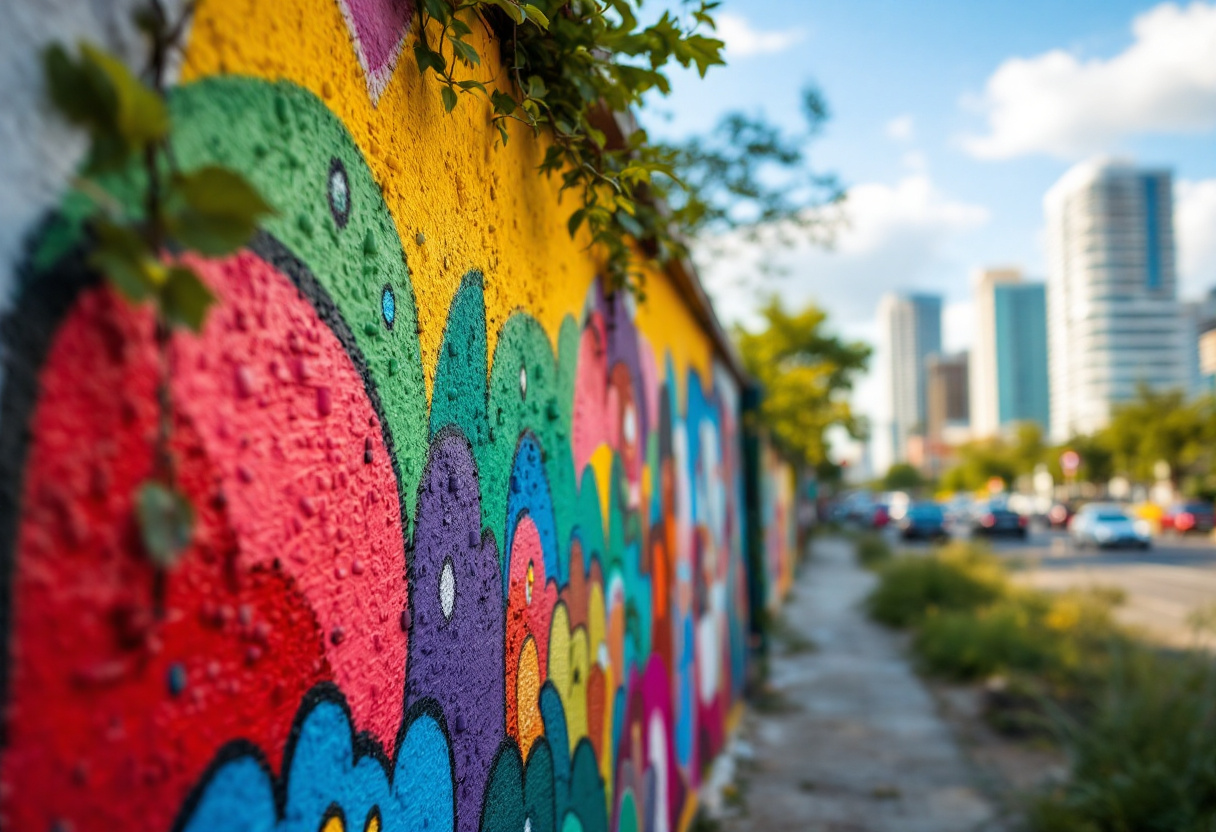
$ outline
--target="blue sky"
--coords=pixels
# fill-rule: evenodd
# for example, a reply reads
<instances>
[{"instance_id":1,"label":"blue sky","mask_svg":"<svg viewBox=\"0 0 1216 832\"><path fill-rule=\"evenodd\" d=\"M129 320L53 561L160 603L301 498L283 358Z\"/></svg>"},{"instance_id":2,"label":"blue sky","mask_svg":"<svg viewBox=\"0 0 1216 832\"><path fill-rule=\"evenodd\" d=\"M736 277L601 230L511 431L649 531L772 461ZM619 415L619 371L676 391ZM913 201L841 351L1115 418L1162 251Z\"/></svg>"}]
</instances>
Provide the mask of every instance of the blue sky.
<instances>
[{"instance_id":1,"label":"blue sky","mask_svg":"<svg viewBox=\"0 0 1216 832\"><path fill-rule=\"evenodd\" d=\"M1024 0L1018 3L949 2L945 0L726 0L718 13L720 34L727 43L729 66L712 70L703 82L688 72L677 77L672 97L652 102L644 121L653 134L677 138L708 129L727 110L761 113L794 131L799 127L799 90L809 80L820 85L833 117L810 153L817 167L836 172L853 191L847 207L850 225L840 233L834 254L802 247L779 255L788 277L756 278L756 253L740 246L733 255L702 267L703 277L727 318L747 320L757 295L775 290L795 303L814 299L829 309L844 332L875 339L874 315L881 292L896 288L937 289L948 301L946 345L964 348L970 341L969 302L972 269L989 265L1017 265L1042 278L1042 194L1072 163L1092 155L1111 154L1174 169L1180 278L1184 297L1216 285L1216 3L1165 4L1108 0ZM885 413L884 382L874 373L858 393L858 405L881 422Z\"/></svg>"}]
</instances>

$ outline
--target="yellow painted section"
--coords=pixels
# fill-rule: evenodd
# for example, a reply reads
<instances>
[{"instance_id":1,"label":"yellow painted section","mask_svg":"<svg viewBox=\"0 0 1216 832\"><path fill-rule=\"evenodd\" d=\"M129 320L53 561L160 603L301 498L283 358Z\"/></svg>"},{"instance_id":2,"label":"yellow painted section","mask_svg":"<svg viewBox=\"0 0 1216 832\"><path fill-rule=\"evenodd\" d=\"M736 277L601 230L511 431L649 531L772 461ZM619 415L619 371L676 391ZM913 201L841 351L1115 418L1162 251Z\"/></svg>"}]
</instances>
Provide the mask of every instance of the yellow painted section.
<instances>
[{"instance_id":1,"label":"yellow painted section","mask_svg":"<svg viewBox=\"0 0 1216 832\"><path fill-rule=\"evenodd\" d=\"M448 309L463 275L473 268L484 272L489 352L492 356L499 330L511 312L521 307L542 324L554 345L563 317L580 318L586 293L601 265L586 247L586 235L571 241L565 221L576 206L572 193L559 198L559 178L542 178L536 171L545 147L526 126L511 122L509 144L504 148L490 122L490 107L474 95L462 95L454 112L445 115L435 79L422 80L413 59L411 33L379 102L373 104L338 0L285 0L269 3L252 0L204 0L199 6L182 66L182 81L218 74L241 74L272 80L289 80L316 93L345 124L379 182L403 243L415 291L422 358L429 398ZM681 381L690 366L708 377L713 348L665 275L655 272L647 278L647 301L638 312L638 325L652 343L660 373L669 352ZM458 68L458 77L486 80L502 73L497 47L486 44L481 26L473 24L473 41L484 59L481 69Z\"/></svg>"},{"instance_id":2,"label":"yellow painted section","mask_svg":"<svg viewBox=\"0 0 1216 832\"><path fill-rule=\"evenodd\" d=\"M541 683L538 652L535 640L529 635L523 642L517 674L517 708L518 740L522 757L526 759L533 744L545 731L539 707L539 699Z\"/></svg>"},{"instance_id":3,"label":"yellow painted section","mask_svg":"<svg viewBox=\"0 0 1216 832\"><path fill-rule=\"evenodd\" d=\"M592 470L596 483L602 518L605 524L604 533L607 539L608 531L607 523L610 516L609 510L611 493L611 474L614 456L612 448L605 444L600 444L592 454L588 462L588 466Z\"/></svg>"}]
</instances>

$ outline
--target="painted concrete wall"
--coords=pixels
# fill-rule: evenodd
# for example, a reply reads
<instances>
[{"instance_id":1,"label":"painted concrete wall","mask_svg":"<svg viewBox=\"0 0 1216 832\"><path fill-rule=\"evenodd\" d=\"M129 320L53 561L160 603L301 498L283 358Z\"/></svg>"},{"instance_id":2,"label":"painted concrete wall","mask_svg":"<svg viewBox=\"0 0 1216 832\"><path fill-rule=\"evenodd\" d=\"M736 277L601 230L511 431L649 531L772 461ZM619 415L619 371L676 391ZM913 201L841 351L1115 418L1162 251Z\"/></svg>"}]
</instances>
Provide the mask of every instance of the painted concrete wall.
<instances>
[{"instance_id":1,"label":"painted concrete wall","mask_svg":"<svg viewBox=\"0 0 1216 832\"><path fill-rule=\"evenodd\" d=\"M750 640L739 382L673 280L650 274L646 304L604 294L584 240L569 240L556 186L534 173L544 147L522 129L497 150L485 108L467 99L451 117L400 50L411 4L381 0L280 0L274 3L202 3L171 100L178 163L187 170L214 161L241 169L279 210L245 250L225 260L194 262L219 299L201 333L173 337L173 442L181 483L199 512L193 547L168 578L164 614L153 605L155 575L136 541L131 494L152 469L156 373L151 314L125 304L85 267L84 203L66 186L67 159L52 213L6 192L4 214L27 241L6 265L5 369L0 397L0 695L5 705L0 763L0 825L3 829L360 832L399 830L669 830L688 826L702 769L721 748L741 699ZM767 586L785 588L791 553L788 470L765 461ZM17 16L44 34L90 7L61 2L43 19L29 0ZM72 155L46 111L30 111L27 124ZM39 43L16 28L2 44L35 61ZM136 198L121 176L105 184L120 201ZM24 136L17 157L39 143Z\"/></svg>"}]
</instances>

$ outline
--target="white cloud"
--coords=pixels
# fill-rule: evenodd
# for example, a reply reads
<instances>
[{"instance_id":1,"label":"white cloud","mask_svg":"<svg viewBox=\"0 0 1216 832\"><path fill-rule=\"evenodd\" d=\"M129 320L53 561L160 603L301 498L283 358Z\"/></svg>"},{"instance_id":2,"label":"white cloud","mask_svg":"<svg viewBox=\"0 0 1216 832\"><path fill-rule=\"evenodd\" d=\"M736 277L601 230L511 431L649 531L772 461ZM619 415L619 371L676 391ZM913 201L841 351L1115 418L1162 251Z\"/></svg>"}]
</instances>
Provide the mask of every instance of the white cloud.
<instances>
[{"instance_id":1,"label":"white cloud","mask_svg":"<svg viewBox=\"0 0 1216 832\"><path fill-rule=\"evenodd\" d=\"M926 156L922 151L916 150L910 150L901 155L901 162L908 170L919 173L927 172L928 166L928 160Z\"/></svg>"},{"instance_id":2,"label":"white cloud","mask_svg":"<svg viewBox=\"0 0 1216 832\"><path fill-rule=\"evenodd\" d=\"M988 222L989 212L984 206L963 202L941 192L925 174L911 174L894 183L865 183L851 188L843 209L849 221L839 229L834 249L828 251L808 243L777 249L736 239L720 240L712 253L697 257L701 278L725 324L756 325L756 309L769 294L778 293L791 308L813 301L828 311L831 328L849 338L865 340L877 348L869 373L859 381L852 398L856 410L872 418L875 435L871 449L878 471L889 462L889 384L882 371L884 360L876 316L878 301L884 292L905 289L940 291L952 302L966 298L968 265L953 250L959 238ZM786 276L765 276L759 270L766 255ZM954 304L947 303L947 320L952 330L961 317ZM946 339L952 349L965 345L954 333Z\"/></svg>"},{"instance_id":3,"label":"white cloud","mask_svg":"<svg viewBox=\"0 0 1216 832\"><path fill-rule=\"evenodd\" d=\"M733 58L743 58L756 55L780 53L804 39L804 32L799 29L764 31L754 29L749 21L741 16L724 12L716 16L716 36L724 42L726 55Z\"/></svg>"},{"instance_id":4,"label":"white cloud","mask_svg":"<svg viewBox=\"0 0 1216 832\"><path fill-rule=\"evenodd\" d=\"M1180 180L1175 185L1175 230L1178 252L1179 295L1185 298L1194 298L1216 286L1216 179L1194 181Z\"/></svg>"},{"instance_id":5,"label":"white cloud","mask_svg":"<svg viewBox=\"0 0 1216 832\"><path fill-rule=\"evenodd\" d=\"M915 125L912 115L904 114L893 119L886 124L885 129L886 135L893 140L905 142L913 140L915 133Z\"/></svg>"},{"instance_id":6,"label":"white cloud","mask_svg":"<svg viewBox=\"0 0 1216 832\"><path fill-rule=\"evenodd\" d=\"M1132 25L1134 42L1122 52L1108 59L1084 59L1069 51L1055 50L1030 58L1009 58L994 71L977 103L988 119L988 135L964 137L963 148L980 158L1007 158L1039 152L1067 158L1108 150L1123 137L1136 134L1201 132L1216 127L1216 4L1194 2L1184 8L1172 3L1163 3L1136 17Z\"/></svg>"},{"instance_id":7,"label":"white cloud","mask_svg":"<svg viewBox=\"0 0 1216 832\"><path fill-rule=\"evenodd\" d=\"M949 247L957 237L988 222L989 212L984 206L959 201L941 192L925 174L911 174L894 184L867 183L851 187L843 209L847 221L840 227L831 251L805 242L785 249L733 239L718 241L713 255L698 258L702 280L716 301L716 307L727 322L753 322L755 309L766 294L778 293L791 305L815 301L829 311L836 326L863 326L872 323L881 293L902 288L948 289L966 286L967 265L953 261ZM760 270L766 258L786 276L765 276Z\"/></svg>"}]
</instances>

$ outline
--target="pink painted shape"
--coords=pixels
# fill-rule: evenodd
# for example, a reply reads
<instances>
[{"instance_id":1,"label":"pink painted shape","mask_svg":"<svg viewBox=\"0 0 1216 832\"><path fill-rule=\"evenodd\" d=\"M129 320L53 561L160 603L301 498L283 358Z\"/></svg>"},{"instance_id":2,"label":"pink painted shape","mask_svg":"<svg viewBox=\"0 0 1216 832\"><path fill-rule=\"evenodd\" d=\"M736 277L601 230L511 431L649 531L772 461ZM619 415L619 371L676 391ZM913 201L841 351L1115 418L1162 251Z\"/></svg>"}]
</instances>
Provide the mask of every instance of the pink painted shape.
<instances>
[{"instance_id":1,"label":"pink painted shape","mask_svg":"<svg viewBox=\"0 0 1216 832\"><path fill-rule=\"evenodd\" d=\"M360 61L368 77L369 92L377 99L387 83L400 53L405 36L413 17L413 3L409 0L338 0L359 54Z\"/></svg>"},{"instance_id":2,"label":"pink painted shape","mask_svg":"<svg viewBox=\"0 0 1216 832\"><path fill-rule=\"evenodd\" d=\"M390 750L402 717L407 639L398 622L406 603L405 562L396 479L382 442L379 421L366 396L363 381L335 335L287 278L254 255L245 251L226 261L189 260L219 298L200 337L180 336L174 343L173 399L196 426L211 462L221 477L243 570L279 562L315 614L326 659L349 703L358 730L369 730ZM318 410L318 389L328 388L328 408ZM373 452L370 464L364 461L365 442L370 438Z\"/></svg>"},{"instance_id":3,"label":"pink painted shape","mask_svg":"<svg viewBox=\"0 0 1216 832\"><path fill-rule=\"evenodd\" d=\"M581 335L575 384L572 435L573 452L576 475L581 474L598 446L610 442L610 424L616 413L609 409L607 380L608 374L601 316L593 314L589 318Z\"/></svg>"}]
</instances>

